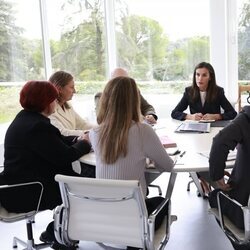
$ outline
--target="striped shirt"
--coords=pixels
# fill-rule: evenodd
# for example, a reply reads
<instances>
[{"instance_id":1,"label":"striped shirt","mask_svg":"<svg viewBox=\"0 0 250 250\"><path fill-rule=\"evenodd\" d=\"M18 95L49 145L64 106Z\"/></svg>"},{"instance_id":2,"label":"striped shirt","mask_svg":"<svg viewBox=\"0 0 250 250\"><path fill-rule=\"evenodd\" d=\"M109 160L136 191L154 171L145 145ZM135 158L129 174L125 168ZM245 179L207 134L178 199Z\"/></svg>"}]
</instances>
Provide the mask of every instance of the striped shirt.
<instances>
[{"instance_id":1,"label":"striped shirt","mask_svg":"<svg viewBox=\"0 0 250 250\"><path fill-rule=\"evenodd\" d=\"M148 158L155 162L156 167L160 172L167 171L171 171L173 167L173 162L166 152L159 139L152 127L146 124L140 123L133 123L129 131L128 138L128 151L126 157L120 156L115 163L111 164L107 164L101 160L101 149L98 142L98 127L90 131L90 140L96 156L96 178L111 179L135 180L139 180L141 186L145 196L146 194L146 182L144 173L146 164L146 159Z\"/></svg>"}]
</instances>

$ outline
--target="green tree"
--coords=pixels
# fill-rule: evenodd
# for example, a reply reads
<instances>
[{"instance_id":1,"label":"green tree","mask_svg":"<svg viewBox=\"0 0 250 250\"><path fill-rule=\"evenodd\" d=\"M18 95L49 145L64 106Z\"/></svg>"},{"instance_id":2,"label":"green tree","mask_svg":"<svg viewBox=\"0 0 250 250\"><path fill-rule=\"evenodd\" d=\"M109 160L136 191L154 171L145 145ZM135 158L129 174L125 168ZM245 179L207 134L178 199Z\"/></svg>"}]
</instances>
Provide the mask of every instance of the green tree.
<instances>
[{"instance_id":1,"label":"green tree","mask_svg":"<svg viewBox=\"0 0 250 250\"><path fill-rule=\"evenodd\" d=\"M66 3L61 7L66 9L69 4L74 11L74 15L78 15L80 22L74 28L72 20L72 13L66 17L64 21L65 29L61 36L60 43L53 42L52 48L52 60L54 68L68 69L78 80L101 80L105 78L105 50L103 33L104 33L102 6L103 1L99 0L94 0L90 1L84 0L79 0L77 1L66 1ZM88 14L88 18L86 18L86 11Z\"/></svg>"},{"instance_id":2,"label":"green tree","mask_svg":"<svg viewBox=\"0 0 250 250\"><path fill-rule=\"evenodd\" d=\"M250 78L250 59L249 61L250 55L250 3L249 1L245 1L243 5L242 11L240 15L239 23L238 38L238 56L239 60L238 62L239 76L238 74L239 80L249 80Z\"/></svg>"},{"instance_id":3,"label":"green tree","mask_svg":"<svg viewBox=\"0 0 250 250\"><path fill-rule=\"evenodd\" d=\"M209 60L209 41L208 37L193 37L189 38L181 39L175 42L170 43L167 49L167 54L164 63L157 68L154 75L157 80L165 80L169 81L178 80L186 80L191 78L194 67L200 62Z\"/></svg>"},{"instance_id":4,"label":"green tree","mask_svg":"<svg viewBox=\"0 0 250 250\"><path fill-rule=\"evenodd\" d=\"M153 72L154 68L163 63L166 55L166 47L168 43L168 39L164 33L162 28L158 22L149 18L133 15L129 16L124 16L121 20L121 24L117 28L116 36L117 40L117 48L118 52L119 64L129 69L130 73L137 79L146 80L151 80L153 77Z\"/></svg>"},{"instance_id":5,"label":"green tree","mask_svg":"<svg viewBox=\"0 0 250 250\"><path fill-rule=\"evenodd\" d=\"M15 25L15 20L13 11L11 3L3 0L0 0L0 35L1 33L0 40L0 81L9 81L13 80L13 70L14 66L13 55L14 53L18 53L19 50L17 45L20 37L20 35L23 30Z\"/></svg>"}]
</instances>

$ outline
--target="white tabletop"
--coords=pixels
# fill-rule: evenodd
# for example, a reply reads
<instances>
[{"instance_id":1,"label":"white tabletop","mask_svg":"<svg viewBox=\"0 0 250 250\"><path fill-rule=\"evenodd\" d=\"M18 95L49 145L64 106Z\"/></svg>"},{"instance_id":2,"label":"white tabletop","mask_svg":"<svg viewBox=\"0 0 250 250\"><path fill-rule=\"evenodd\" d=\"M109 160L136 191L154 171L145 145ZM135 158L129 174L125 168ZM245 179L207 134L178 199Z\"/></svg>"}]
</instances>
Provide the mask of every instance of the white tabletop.
<instances>
[{"instance_id":1,"label":"white tabletop","mask_svg":"<svg viewBox=\"0 0 250 250\"><path fill-rule=\"evenodd\" d=\"M199 153L205 152L209 152L212 142L213 137L223 128L219 127L211 127L210 133L178 133L174 132L175 130L181 122L173 119L165 119L159 121L157 125L154 128L156 132L159 136L162 135L166 135L175 141L176 141L178 147L181 152L186 151L182 158L176 157L177 161L173 171L176 172L195 172L206 171L209 169L209 165L208 158ZM80 158L80 161L91 165L95 165L95 156L94 152L90 152L92 153L87 154Z\"/></svg>"},{"instance_id":2,"label":"white tabletop","mask_svg":"<svg viewBox=\"0 0 250 250\"><path fill-rule=\"evenodd\" d=\"M213 138L223 127L211 127L210 133L176 133L175 130L179 126L181 122L173 119L165 119L163 120L159 120L157 125L153 128L159 136L166 135L177 143L177 147L181 152L180 154L174 157L176 163L172 172L171 172L166 193L166 197L171 198L175 182L176 176L178 172L189 172L193 179L197 187L200 194L203 195L203 191L200 185L196 172L209 171L209 166L208 157L212 143ZM94 166L96 161L94 152L85 155L79 159L80 161ZM146 173L153 175L157 174L158 170L156 169L146 169ZM233 161L228 162L228 166L232 166L235 162ZM179 156L184 152L183 157ZM205 153L206 156L201 155Z\"/></svg>"}]
</instances>

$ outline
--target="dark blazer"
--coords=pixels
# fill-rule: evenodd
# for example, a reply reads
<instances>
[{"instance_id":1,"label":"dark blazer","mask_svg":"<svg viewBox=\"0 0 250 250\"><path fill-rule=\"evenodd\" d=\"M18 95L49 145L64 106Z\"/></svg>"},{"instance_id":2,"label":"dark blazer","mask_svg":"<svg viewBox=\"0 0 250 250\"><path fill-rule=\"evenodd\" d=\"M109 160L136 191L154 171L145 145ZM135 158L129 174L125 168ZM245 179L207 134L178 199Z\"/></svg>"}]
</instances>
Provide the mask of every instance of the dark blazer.
<instances>
[{"instance_id":1,"label":"dark blazer","mask_svg":"<svg viewBox=\"0 0 250 250\"><path fill-rule=\"evenodd\" d=\"M4 170L1 176L0 181L8 184L32 181L40 181L44 186L44 193L40 209L52 209L61 202L60 194L58 185L54 178L56 174L76 175L72 168L71 163L90 151L91 147L87 141L80 140L82 141L74 142L77 137L71 136L62 136L57 128L50 124L50 120L46 117L38 113L22 110L17 115L7 130L4 143L5 150L4 157ZM13 197L9 200L3 201L4 197L0 196L0 201L9 205L9 209L13 206L13 210L17 210L16 206L18 203L19 209L29 210L30 200L25 201L25 196L19 199L23 201L20 205L18 202L12 203ZM31 195L32 190L29 190Z\"/></svg>"},{"instance_id":2,"label":"dark blazer","mask_svg":"<svg viewBox=\"0 0 250 250\"><path fill-rule=\"evenodd\" d=\"M183 112L188 108L189 105L190 113L191 114L200 113L205 114L209 113L210 114L221 114L223 120L230 120L234 119L237 114L237 113L232 106L225 96L223 88L218 86L218 93L217 97L213 102L209 103L206 100L203 107L201 101L201 97L197 102L193 102L191 101L190 92L191 88L190 86L186 88L182 98L175 108L174 109L171 114L171 117L178 120L185 120L187 113ZM221 111L221 107L224 111L222 114Z\"/></svg>"},{"instance_id":3,"label":"dark blazer","mask_svg":"<svg viewBox=\"0 0 250 250\"><path fill-rule=\"evenodd\" d=\"M250 192L250 169L249 165L250 161L250 106L246 106L240 114L227 126L223 129L214 137L211 149L209 161L210 169L210 176L212 180L216 181L220 179L224 176L225 163L229 150L233 150L237 146L237 155L234 167L233 168L229 182L232 188L232 190L228 192L230 196L239 202L243 205L247 205ZM230 203L226 209L227 214L233 222L235 219L235 224L241 227L240 222L243 224L242 219L238 217L240 217L241 211L235 213L235 209ZM212 206L214 206L216 202L216 198L213 194L211 199L214 199Z\"/></svg>"},{"instance_id":4,"label":"dark blazer","mask_svg":"<svg viewBox=\"0 0 250 250\"><path fill-rule=\"evenodd\" d=\"M148 103L144 97L140 94L140 109L143 116L149 115L153 115L156 121L158 119L158 115L157 117L154 107ZM95 94L94 98L95 104L95 108L98 113L99 107L99 103L101 96L101 94L103 93L99 92Z\"/></svg>"},{"instance_id":5,"label":"dark blazer","mask_svg":"<svg viewBox=\"0 0 250 250\"><path fill-rule=\"evenodd\" d=\"M155 111L154 107L146 101L146 100L140 93L140 99L141 107L140 105L141 112L143 116L149 115L153 115L156 121L158 118Z\"/></svg>"}]
</instances>

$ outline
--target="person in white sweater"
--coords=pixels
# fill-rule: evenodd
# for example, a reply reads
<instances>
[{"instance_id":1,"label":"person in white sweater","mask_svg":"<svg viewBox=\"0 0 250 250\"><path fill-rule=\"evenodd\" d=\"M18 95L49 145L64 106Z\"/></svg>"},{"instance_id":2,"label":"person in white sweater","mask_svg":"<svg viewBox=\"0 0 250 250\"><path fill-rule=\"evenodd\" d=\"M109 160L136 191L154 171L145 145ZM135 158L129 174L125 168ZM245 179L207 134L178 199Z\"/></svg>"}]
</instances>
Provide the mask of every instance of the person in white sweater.
<instances>
[{"instance_id":1,"label":"person in white sweater","mask_svg":"<svg viewBox=\"0 0 250 250\"><path fill-rule=\"evenodd\" d=\"M58 128L62 135L67 136L77 136L79 137L86 136L85 133L94 126L94 125L83 119L74 109L74 108L67 102L71 100L75 92L75 87L74 80L73 76L69 73L64 71L58 71L50 76L49 80L57 89L59 94L56 103L55 112L49 116L52 125ZM89 164L80 163L81 167L81 171L80 175L84 177L88 177L95 178L95 167L88 165Z\"/></svg>"},{"instance_id":2,"label":"person in white sweater","mask_svg":"<svg viewBox=\"0 0 250 250\"><path fill-rule=\"evenodd\" d=\"M134 180L139 180L145 196L148 212L151 213L164 198L160 197L146 198L147 187L144 173L146 164L146 159L149 158L154 161L157 168L160 172L166 171L171 172L174 165L173 161L166 152L157 135L150 125L141 122L140 103L140 97L138 89L134 79L127 77L117 77L110 80L107 84L102 94L100 101L100 109L98 113L97 120L99 126L91 130L89 134L90 141L95 152L96 158L96 178ZM159 225L157 223L156 229L160 225L162 218L159 218Z\"/></svg>"},{"instance_id":3,"label":"person in white sweater","mask_svg":"<svg viewBox=\"0 0 250 250\"><path fill-rule=\"evenodd\" d=\"M90 123L82 118L74 109L74 108L67 102L71 100L75 92L75 87L74 80L73 76L69 73L64 71L57 71L49 77L49 81L57 87L59 93L59 97L58 97L56 106L55 111L50 117L51 123L60 130L61 134L65 136L80 136L87 130L88 130L94 126Z\"/></svg>"}]
</instances>

